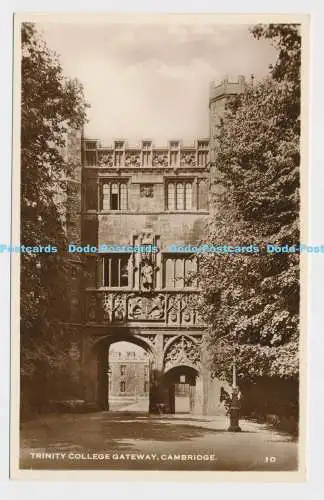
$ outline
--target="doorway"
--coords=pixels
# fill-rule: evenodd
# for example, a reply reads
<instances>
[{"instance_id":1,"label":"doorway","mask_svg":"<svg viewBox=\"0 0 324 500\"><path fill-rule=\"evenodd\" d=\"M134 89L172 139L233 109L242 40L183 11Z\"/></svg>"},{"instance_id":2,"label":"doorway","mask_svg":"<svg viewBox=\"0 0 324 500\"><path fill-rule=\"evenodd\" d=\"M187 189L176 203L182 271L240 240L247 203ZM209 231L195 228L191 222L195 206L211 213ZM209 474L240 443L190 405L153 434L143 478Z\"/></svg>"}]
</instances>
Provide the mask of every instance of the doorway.
<instances>
[{"instance_id":1,"label":"doorway","mask_svg":"<svg viewBox=\"0 0 324 500\"><path fill-rule=\"evenodd\" d=\"M168 404L169 412L173 414L186 414L193 413L194 409L196 392L196 380L198 373L196 369L186 366L178 366L169 370L165 375L165 386L167 390L168 398Z\"/></svg>"}]
</instances>

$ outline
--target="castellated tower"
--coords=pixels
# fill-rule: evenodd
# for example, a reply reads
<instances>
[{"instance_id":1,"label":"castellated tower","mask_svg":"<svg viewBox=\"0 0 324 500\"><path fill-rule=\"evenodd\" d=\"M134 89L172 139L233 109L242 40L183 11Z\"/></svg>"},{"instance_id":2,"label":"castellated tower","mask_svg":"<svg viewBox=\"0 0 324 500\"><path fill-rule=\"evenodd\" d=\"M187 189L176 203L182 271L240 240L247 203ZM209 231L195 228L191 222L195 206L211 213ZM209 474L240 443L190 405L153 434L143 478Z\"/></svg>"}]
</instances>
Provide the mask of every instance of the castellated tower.
<instances>
[{"instance_id":1,"label":"castellated tower","mask_svg":"<svg viewBox=\"0 0 324 500\"><path fill-rule=\"evenodd\" d=\"M229 99L234 96L245 92L247 85L244 76L238 76L237 82L233 82L226 78L220 83L217 86L214 81L210 83L209 102L209 115L210 137L210 141L209 145L211 166L210 171L210 178L211 182L210 189L210 194L213 199L222 197L224 190L221 184L221 176L217 168L217 152L219 131L219 127L225 114L226 105ZM210 209L214 205L215 207L215 203L212 203Z\"/></svg>"},{"instance_id":2,"label":"castellated tower","mask_svg":"<svg viewBox=\"0 0 324 500\"><path fill-rule=\"evenodd\" d=\"M224 116L226 104L229 98L242 93L246 90L246 84L244 76L238 76L237 82L230 82L228 78L225 78L222 82L215 86L215 82L211 82L210 86L209 101L210 135L210 158L211 162L215 162L216 157L218 130L221 120Z\"/></svg>"}]
</instances>

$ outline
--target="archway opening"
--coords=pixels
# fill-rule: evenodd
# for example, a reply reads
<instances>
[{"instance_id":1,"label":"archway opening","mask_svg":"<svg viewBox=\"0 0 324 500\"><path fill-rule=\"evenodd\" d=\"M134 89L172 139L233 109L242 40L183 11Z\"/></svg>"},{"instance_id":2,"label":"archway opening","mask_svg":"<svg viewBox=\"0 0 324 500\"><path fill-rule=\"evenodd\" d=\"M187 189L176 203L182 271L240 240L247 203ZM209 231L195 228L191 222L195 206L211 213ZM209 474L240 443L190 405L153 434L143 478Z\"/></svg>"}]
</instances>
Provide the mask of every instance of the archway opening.
<instances>
[{"instance_id":1,"label":"archway opening","mask_svg":"<svg viewBox=\"0 0 324 500\"><path fill-rule=\"evenodd\" d=\"M164 383L168 390L169 400L169 409L170 413L183 414L188 414L193 412L194 408L196 392L196 382L198 375L198 371L192 367L184 365L180 365L170 369L165 374L164 379Z\"/></svg>"},{"instance_id":2,"label":"archway opening","mask_svg":"<svg viewBox=\"0 0 324 500\"><path fill-rule=\"evenodd\" d=\"M107 391L108 407L110 411L119 412L149 412L149 401L150 379L149 356L144 348L132 342L124 341L117 341L109 345L107 354L108 356L108 384Z\"/></svg>"}]
</instances>

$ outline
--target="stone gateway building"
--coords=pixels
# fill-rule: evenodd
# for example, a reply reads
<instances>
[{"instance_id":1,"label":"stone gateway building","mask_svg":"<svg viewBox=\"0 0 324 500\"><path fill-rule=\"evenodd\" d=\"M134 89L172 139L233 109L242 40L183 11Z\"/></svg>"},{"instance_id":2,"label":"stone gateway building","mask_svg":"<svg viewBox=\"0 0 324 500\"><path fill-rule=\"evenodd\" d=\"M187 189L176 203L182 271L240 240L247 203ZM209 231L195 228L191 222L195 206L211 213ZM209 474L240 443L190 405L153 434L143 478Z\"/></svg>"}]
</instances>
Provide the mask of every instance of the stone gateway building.
<instances>
[{"instance_id":1,"label":"stone gateway building","mask_svg":"<svg viewBox=\"0 0 324 500\"><path fill-rule=\"evenodd\" d=\"M147 138L135 147L122 138L103 146L96 139L84 138L82 134L71 136L67 145L68 160L74 163L74 178L68 182L66 229L69 242L83 246L88 245L107 249L98 253L70 254L71 268L71 311L70 328L78 331L82 338L81 365L83 399L89 404L95 404L98 409L109 409L109 349L115 342L128 341L143 348L147 354L149 411L171 413L175 411L175 395L179 382L189 387L190 411L197 414L214 414L219 412L220 381L211 378L202 339L205 333L204 319L197 315L192 305L199 293L199 287L195 275L200 265L196 254L174 251L173 245L197 245L204 238L209 212L210 182L216 171L211 168L211 160L217 164L217 125L222 117L227 97L244 91L244 80L241 76L236 84L226 81L217 86L211 85L209 102L210 124L210 138L198 138L193 145L183 144L180 139L171 139L168 144L158 145ZM134 247L145 246L145 252L135 252ZM113 245L121 247L121 251L115 251Z\"/></svg>"}]
</instances>

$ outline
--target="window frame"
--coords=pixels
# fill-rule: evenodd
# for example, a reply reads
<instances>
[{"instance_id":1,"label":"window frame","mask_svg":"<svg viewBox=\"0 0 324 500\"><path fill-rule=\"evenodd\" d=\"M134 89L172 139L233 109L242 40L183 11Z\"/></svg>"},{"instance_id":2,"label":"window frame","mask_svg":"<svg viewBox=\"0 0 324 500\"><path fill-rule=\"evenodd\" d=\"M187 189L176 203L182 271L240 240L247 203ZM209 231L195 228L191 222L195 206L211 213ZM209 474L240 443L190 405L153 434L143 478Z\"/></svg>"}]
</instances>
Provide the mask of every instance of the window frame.
<instances>
[{"instance_id":1,"label":"window frame","mask_svg":"<svg viewBox=\"0 0 324 500\"><path fill-rule=\"evenodd\" d=\"M129 289L130 285L131 275L129 266L130 258L132 257L132 253L123 252L119 253L107 253L101 255L102 259L100 263L102 267L102 279L101 288L122 289ZM112 259L118 260L118 273L117 277L118 285L112 285ZM123 257L127 258L126 268L127 270L127 285L122 285L122 259ZM106 270L108 267L108 272L106 276ZM105 279L108 274L108 280Z\"/></svg>"},{"instance_id":2,"label":"window frame","mask_svg":"<svg viewBox=\"0 0 324 500\"><path fill-rule=\"evenodd\" d=\"M195 178L175 178L165 180L165 206L167 211L171 211L184 212L195 210L194 205L194 190Z\"/></svg>"},{"instance_id":3,"label":"window frame","mask_svg":"<svg viewBox=\"0 0 324 500\"><path fill-rule=\"evenodd\" d=\"M102 178L100 182L100 212L110 212L128 211L128 195L129 179ZM116 194L116 193L113 193L113 186L117 185L117 195L118 195L117 202L117 208L112 208L113 204L113 200L112 196ZM108 196L105 196L105 190L108 194Z\"/></svg>"},{"instance_id":4,"label":"window frame","mask_svg":"<svg viewBox=\"0 0 324 500\"><path fill-rule=\"evenodd\" d=\"M197 280L193 279L194 283L190 284L186 284L186 269L185 262L192 260L195 264L195 273L199 273L199 260L198 255L194 254L186 253L163 253L162 258L162 286L163 290L177 291L180 290L196 290L198 286ZM167 280L167 271L166 267L168 259L173 261L173 286L169 286L169 280ZM177 271L176 267L179 260L183 261L182 262L182 277L180 278L183 282L180 286L176 284L177 278Z\"/></svg>"}]
</instances>

